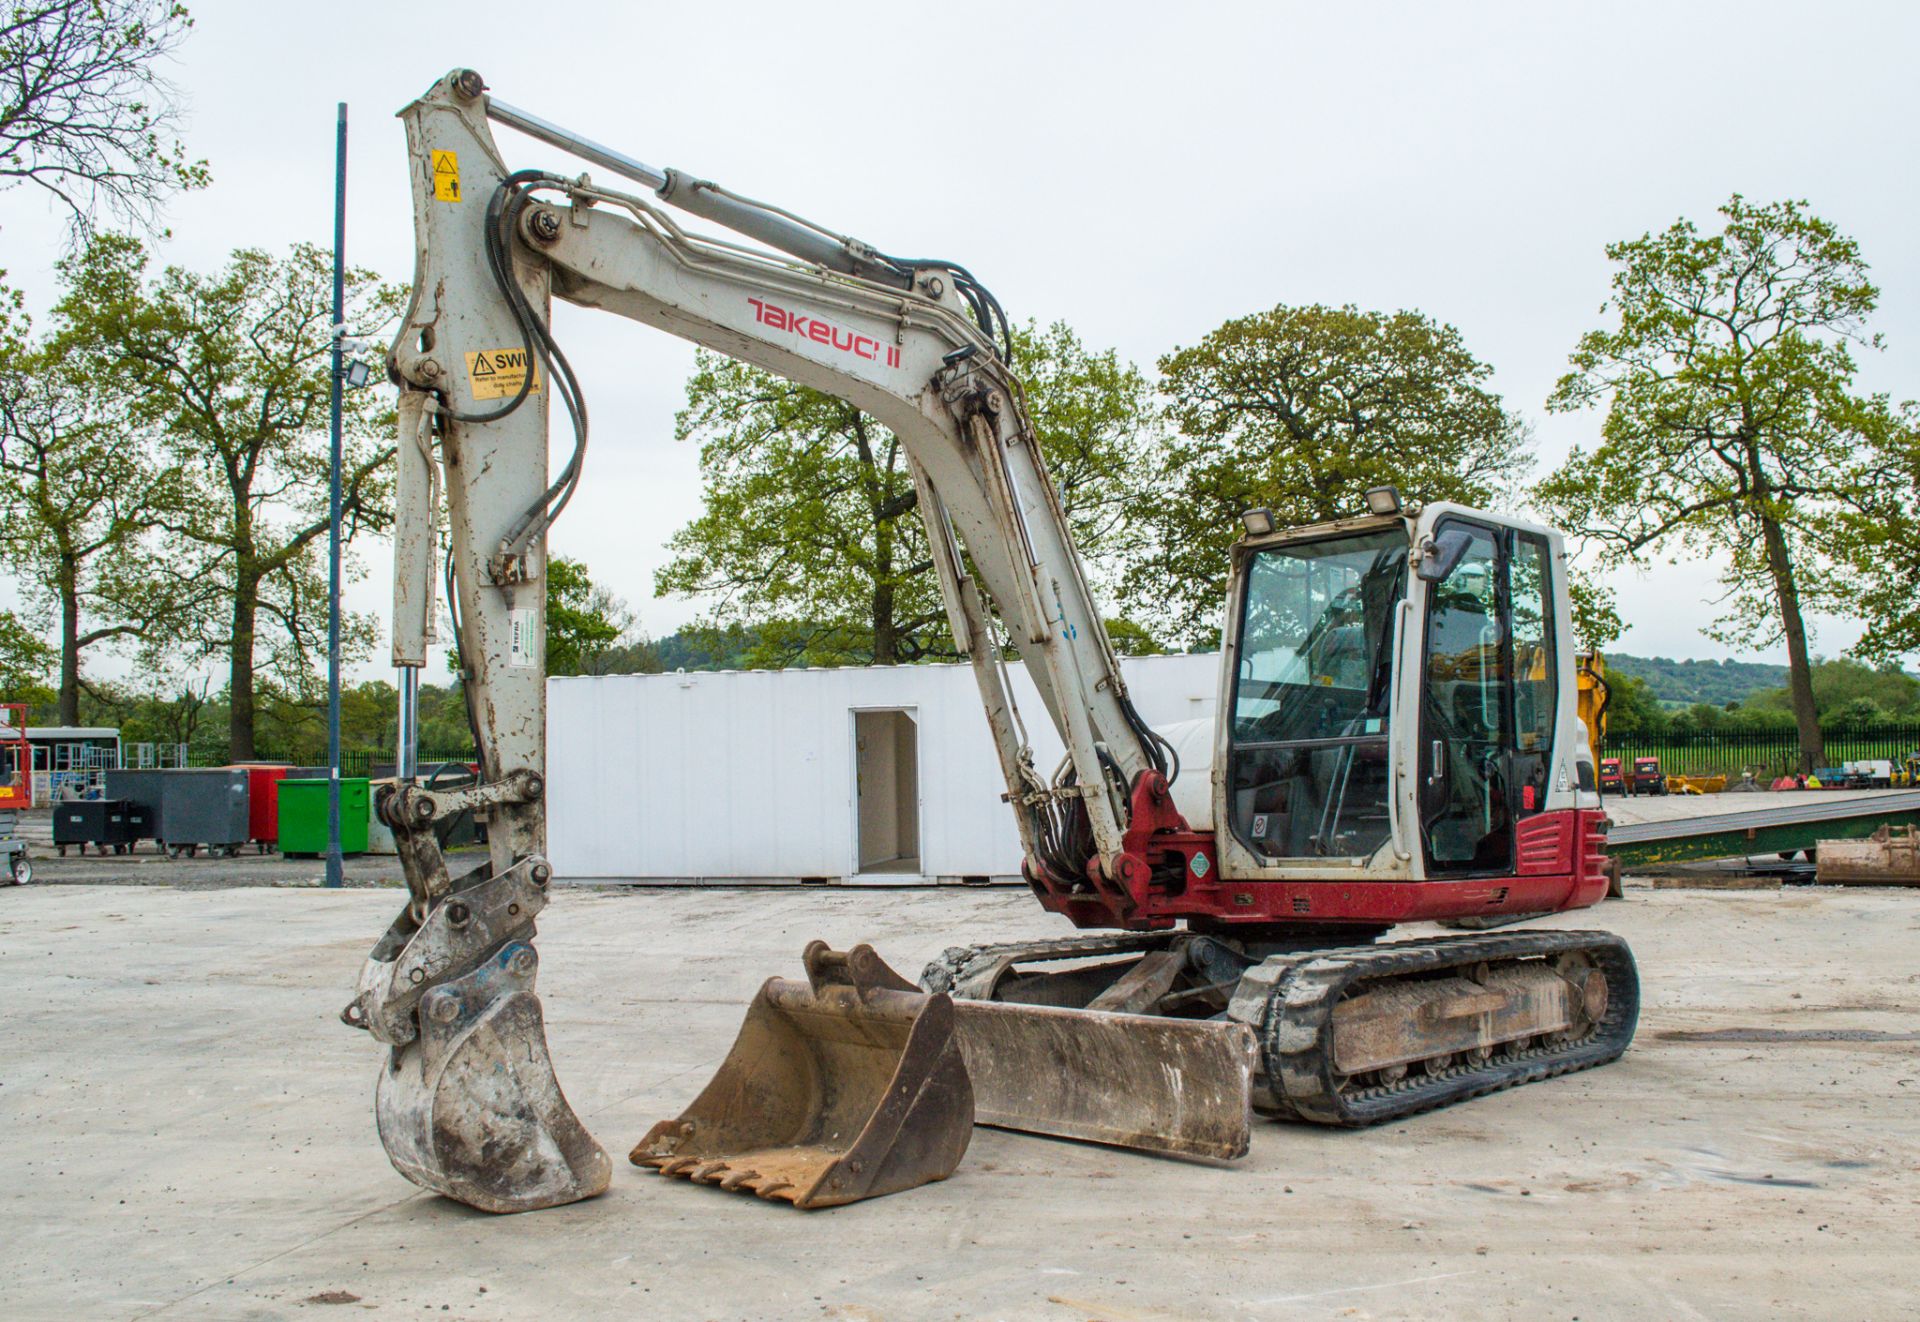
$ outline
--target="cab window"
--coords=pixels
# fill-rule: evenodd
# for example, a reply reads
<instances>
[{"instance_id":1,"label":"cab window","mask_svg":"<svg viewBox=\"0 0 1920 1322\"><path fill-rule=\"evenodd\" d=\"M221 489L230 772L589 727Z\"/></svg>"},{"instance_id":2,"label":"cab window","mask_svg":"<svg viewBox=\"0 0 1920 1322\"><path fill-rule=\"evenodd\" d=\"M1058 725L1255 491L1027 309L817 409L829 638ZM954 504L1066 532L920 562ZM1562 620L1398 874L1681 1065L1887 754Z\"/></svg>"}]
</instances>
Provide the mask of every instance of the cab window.
<instances>
[{"instance_id":1,"label":"cab window","mask_svg":"<svg viewBox=\"0 0 1920 1322\"><path fill-rule=\"evenodd\" d=\"M1515 686L1516 782L1520 798L1519 809L1523 816L1544 806L1555 730L1558 689L1553 627L1555 605L1550 594L1550 549L1545 539L1536 534L1516 533L1510 567L1510 587Z\"/></svg>"},{"instance_id":2,"label":"cab window","mask_svg":"<svg viewBox=\"0 0 1920 1322\"><path fill-rule=\"evenodd\" d=\"M1230 822L1237 837L1256 852L1271 858L1358 857L1371 854L1390 838L1388 729L1395 615L1405 592L1409 543L1403 526L1269 548L1255 552L1246 570L1239 627L1230 755Z\"/></svg>"}]
</instances>

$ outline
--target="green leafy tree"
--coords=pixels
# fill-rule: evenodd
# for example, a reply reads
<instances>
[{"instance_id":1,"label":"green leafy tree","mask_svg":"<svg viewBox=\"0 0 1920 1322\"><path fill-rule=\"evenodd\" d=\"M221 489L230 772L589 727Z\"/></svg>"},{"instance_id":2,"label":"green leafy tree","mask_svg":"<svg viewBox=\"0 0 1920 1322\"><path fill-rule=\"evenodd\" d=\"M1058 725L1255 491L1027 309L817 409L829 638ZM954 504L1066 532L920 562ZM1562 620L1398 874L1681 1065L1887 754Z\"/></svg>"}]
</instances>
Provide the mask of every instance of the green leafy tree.
<instances>
[{"instance_id":1,"label":"green leafy tree","mask_svg":"<svg viewBox=\"0 0 1920 1322\"><path fill-rule=\"evenodd\" d=\"M224 695L214 690L212 674L137 674L129 680L91 683L82 690L82 723L119 727L123 745L151 742L167 746L186 745L192 765L210 765L225 759L227 706Z\"/></svg>"},{"instance_id":2,"label":"green leafy tree","mask_svg":"<svg viewBox=\"0 0 1920 1322\"><path fill-rule=\"evenodd\" d=\"M327 700L324 686L314 683L296 689L283 686L269 674L258 678L256 694L256 741L261 756L303 765L322 765L328 760ZM341 685L341 718L342 750L349 752L392 753L397 741L397 689L383 679Z\"/></svg>"},{"instance_id":3,"label":"green leafy tree","mask_svg":"<svg viewBox=\"0 0 1920 1322\"><path fill-rule=\"evenodd\" d=\"M159 206L173 191L203 187L209 178L205 162L189 160L175 135L181 118L179 98L160 70L184 40L193 23L186 8L173 0L10 0L0 11L0 188L29 182L66 207L78 232L86 232L101 208L148 229L156 228Z\"/></svg>"},{"instance_id":4,"label":"green leafy tree","mask_svg":"<svg viewBox=\"0 0 1920 1322\"><path fill-rule=\"evenodd\" d=\"M723 670L747 668L760 645L760 631L756 628L736 623L722 626L696 624L685 627L659 640L655 647L663 670Z\"/></svg>"},{"instance_id":5,"label":"green leafy tree","mask_svg":"<svg viewBox=\"0 0 1920 1322\"><path fill-rule=\"evenodd\" d=\"M594 658L589 673L610 675L623 674L653 674L663 672L666 668L659 643L644 637L633 637L627 641L615 643L607 647Z\"/></svg>"},{"instance_id":6,"label":"green leafy tree","mask_svg":"<svg viewBox=\"0 0 1920 1322\"><path fill-rule=\"evenodd\" d=\"M1186 644L1211 644L1217 637L1232 545L1247 509L1269 507L1282 528L1362 513L1367 488L1392 483L1410 500L1490 504L1509 492L1528 465L1525 424L1487 386L1492 369L1469 353L1458 331L1412 311L1381 313L1340 306L1282 306L1222 324L1195 346L1176 350L1159 360L1167 416L1176 434L1156 452L1152 479L1132 491L1127 511L1146 543L1124 580L1124 596L1135 615Z\"/></svg>"},{"instance_id":7,"label":"green leafy tree","mask_svg":"<svg viewBox=\"0 0 1920 1322\"><path fill-rule=\"evenodd\" d=\"M1873 668L1852 658L1817 661L1812 668L1812 686L1820 722L1826 726L1920 720L1920 680L1890 664ZM1780 687L1757 692L1742 703L1743 709L1765 711L1792 711L1791 689Z\"/></svg>"},{"instance_id":8,"label":"green leafy tree","mask_svg":"<svg viewBox=\"0 0 1920 1322\"><path fill-rule=\"evenodd\" d=\"M456 682L448 686L420 685L417 728L418 746L424 755L466 754L474 751L474 739L461 686Z\"/></svg>"},{"instance_id":9,"label":"green leafy tree","mask_svg":"<svg viewBox=\"0 0 1920 1322\"><path fill-rule=\"evenodd\" d=\"M711 597L705 626L751 625L756 635L743 660L749 665L895 663L955 655L905 454L896 436L848 403L716 354L701 352L676 426L679 439L700 441L705 484L705 512L672 538L673 559L657 578L656 591ZM1093 352L1062 322L1043 329L1031 324L1014 332L1014 355L1041 447L1083 552L1095 557L1117 545L1122 530L1125 485L1136 468L1151 424L1150 390L1142 374L1111 351Z\"/></svg>"},{"instance_id":10,"label":"green leafy tree","mask_svg":"<svg viewBox=\"0 0 1920 1322\"><path fill-rule=\"evenodd\" d=\"M1624 634L1625 626L1618 608L1616 594L1612 588L1576 570L1568 583L1570 610L1576 645L1583 650L1603 649Z\"/></svg>"},{"instance_id":11,"label":"green leafy tree","mask_svg":"<svg viewBox=\"0 0 1920 1322\"><path fill-rule=\"evenodd\" d=\"M1610 670L1605 678L1608 688L1606 715L1608 741L1638 737L1654 737L1667 733L1670 719L1644 679Z\"/></svg>"},{"instance_id":12,"label":"green leafy tree","mask_svg":"<svg viewBox=\"0 0 1920 1322\"><path fill-rule=\"evenodd\" d=\"M1653 692L1665 704L1708 702L1723 706L1740 704L1760 691L1783 685L1787 674L1786 666L1729 659L1722 660L1651 658L1610 651L1605 655L1609 674L1617 671L1645 679Z\"/></svg>"},{"instance_id":13,"label":"green leafy tree","mask_svg":"<svg viewBox=\"0 0 1920 1322\"><path fill-rule=\"evenodd\" d=\"M546 668L549 675L628 673L623 663L644 660L645 640L633 640L633 614L621 598L592 581L586 565L577 559L555 555L548 558L546 584ZM457 645L449 648L448 669L456 674L465 673Z\"/></svg>"},{"instance_id":14,"label":"green leafy tree","mask_svg":"<svg viewBox=\"0 0 1920 1322\"><path fill-rule=\"evenodd\" d=\"M150 278L146 250L131 237L103 236L61 267L68 291L59 306L61 348L134 397L133 421L154 428L183 485L176 513L162 522L169 550L161 562L187 597L177 641L190 658L220 656L228 659L229 757L243 761L256 755L256 676L265 671L286 690L304 695L325 642L329 456L326 432L332 349L331 256L311 245L298 244L284 257L244 248L213 276L172 267ZM392 474L392 408L385 391L348 391L344 411L345 460L341 474L343 539L385 526ZM346 334L377 339L402 307L402 291L363 269L347 277ZM370 646L377 632L369 617L343 620L343 646L349 656Z\"/></svg>"},{"instance_id":15,"label":"green leafy tree","mask_svg":"<svg viewBox=\"0 0 1920 1322\"><path fill-rule=\"evenodd\" d=\"M1828 718L1828 723L1842 727L1874 726L1885 723L1892 719L1891 714L1871 698L1862 696L1850 700L1834 709Z\"/></svg>"},{"instance_id":16,"label":"green leafy tree","mask_svg":"<svg viewBox=\"0 0 1920 1322\"><path fill-rule=\"evenodd\" d=\"M592 582L584 562L566 557L550 557L547 564L546 617L546 665L549 676L610 673L604 666L632 629L632 617L624 602L605 588Z\"/></svg>"},{"instance_id":17,"label":"green leafy tree","mask_svg":"<svg viewBox=\"0 0 1920 1322\"><path fill-rule=\"evenodd\" d=\"M38 634L10 610L0 610L0 701L25 702L37 708L52 699L53 693L46 682L55 660L53 651Z\"/></svg>"},{"instance_id":18,"label":"green leafy tree","mask_svg":"<svg viewBox=\"0 0 1920 1322\"><path fill-rule=\"evenodd\" d=\"M938 649L936 628L942 620L923 531L908 518L917 502L907 462L896 438L853 405L729 358L701 350L676 427L677 439L699 441L705 482L704 512L670 539L673 558L656 578L656 592L710 596L709 624L788 622L779 639L763 638L754 651L759 664L841 664L863 659L892 663Z\"/></svg>"},{"instance_id":19,"label":"green leafy tree","mask_svg":"<svg viewBox=\"0 0 1920 1322\"><path fill-rule=\"evenodd\" d=\"M1920 656L1920 497L1920 407L1910 402L1901 407L1894 425L1878 430L1878 443L1867 453L1864 477L1843 493L1840 505L1818 524L1818 536L1839 555L1844 570L1833 579L1837 596L1848 613L1864 624L1864 633L1852 651L1868 661L1889 662Z\"/></svg>"},{"instance_id":20,"label":"green leafy tree","mask_svg":"<svg viewBox=\"0 0 1920 1322\"><path fill-rule=\"evenodd\" d=\"M1855 242L1796 202L1755 205L1736 195L1722 208L1723 230L1705 235L1684 218L1662 232L1607 247L1616 268L1607 305L1616 322L1582 336L1547 407L1560 412L1606 407L1600 445L1576 453L1536 489L1536 497L1562 525L1600 544L1603 564L1639 563L1661 551L1728 555L1723 612L1709 634L1731 644L1785 644L1804 768L1817 766L1825 757L1812 687L1806 610L1831 592L1815 534L1818 517L1861 482L1860 453L1879 449L1893 420L1884 400L1854 394L1851 343L1879 344L1860 330L1879 297Z\"/></svg>"},{"instance_id":21,"label":"green leafy tree","mask_svg":"<svg viewBox=\"0 0 1920 1322\"><path fill-rule=\"evenodd\" d=\"M1104 622L1109 639L1116 653L1122 656L1145 656L1165 654L1166 650L1153 636L1149 630L1135 621L1123 618L1108 618Z\"/></svg>"},{"instance_id":22,"label":"green leafy tree","mask_svg":"<svg viewBox=\"0 0 1920 1322\"><path fill-rule=\"evenodd\" d=\"M0 350L0 536L21 579L36 621L52 627L58 647L57 721L78 724L85 657L102 646L127 645L164 634L171 627L183 596L159 562L160 550L149 535L178 503L178 475L158 462L150 433L131 420L128 402L111 382L88 370L85 361L51 347L19 344Z\"/></svg>"}]
</instances>

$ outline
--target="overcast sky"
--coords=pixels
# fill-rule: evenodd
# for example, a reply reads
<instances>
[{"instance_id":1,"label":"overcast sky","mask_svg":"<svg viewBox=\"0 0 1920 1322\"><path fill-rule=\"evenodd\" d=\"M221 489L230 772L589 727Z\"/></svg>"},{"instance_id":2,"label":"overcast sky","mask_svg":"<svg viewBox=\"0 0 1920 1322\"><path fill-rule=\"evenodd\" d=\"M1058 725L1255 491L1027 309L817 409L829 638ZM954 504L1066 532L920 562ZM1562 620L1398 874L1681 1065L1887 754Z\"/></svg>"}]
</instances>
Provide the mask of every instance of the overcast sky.
<instances>
[{"instance_id":1,"label":"overcast sky","mask_svg":"<svg viewBox=\"0 0 1920 1322\"><path fill-rule=\"evenodd\" d=\"M1508 402L1535 422L1541 472L1597 431L1599 416L1547 416L1542 403L1608 291L1604 245L1690 216L1705 228L1732 191L1760 200L1802 198L1860 242L1881 290L1886 353L1864 355L1863 383L1903 399L1920 393L1920 261L1913 241L1920 7L1903 4L1207 4L888 4L382 3L189 0L197 24L172 73L190 103L186 144L212 166L214 185L171 204L164 261L213 270L234 247L330 241L334 103L347 100L352 118L348 257L398 280L412 271L408 177L397 110L451 66L477 67L500 97L659 166L679 166L899 252L933 253L966 263L1018 318L1067 319L1092 346L1113 346L1144 367L1227 319L1286 302L1416 309L1458 327ZM585 484L552 539L628 600L656 637L689 620L697 606L652 595L666 538L699 511L698 456L671 435L692 348L653 330L560 305L556 330L582 377L596 428ZM1628 630L1616 650L1683 657L1730 654L1698 631L1715 611L1713 567L1683 563L1617 579ZM30 189L0 193L0 263L38 311L52 300L61 217ZM371 543L349 605L387 613L386 551ZM510 165L582 168L504 129L497 132ZM1833 655L1855 639L1845 622L1818 621L1817 649ZM361 673L384 674L384 648Z\"/></svg>"}]
</instances>

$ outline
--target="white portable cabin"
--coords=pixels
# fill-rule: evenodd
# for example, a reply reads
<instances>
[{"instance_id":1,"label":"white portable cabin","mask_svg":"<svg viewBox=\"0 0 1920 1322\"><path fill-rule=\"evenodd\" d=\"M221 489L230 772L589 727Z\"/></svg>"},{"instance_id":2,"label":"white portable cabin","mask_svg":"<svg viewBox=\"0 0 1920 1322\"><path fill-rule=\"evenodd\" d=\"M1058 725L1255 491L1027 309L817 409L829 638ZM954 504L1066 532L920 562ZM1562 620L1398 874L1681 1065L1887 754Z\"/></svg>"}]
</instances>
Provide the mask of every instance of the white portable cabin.
<instances>
[{"instance_id":1,"label":"white portable cabin","mask_svg":"<svg viewBox=\"0 0 1920 1322\"><path fill-rule=\"evenodd\" d=\"M1019 839L972 672L966 663L556 678L548 680L548 850L558 877L575 880L946 882L1018 879ZM1138 711L1155 728L1215 715L1218 657L1214 653L1126 659L1122 670ZM1050 777L1064 752L1022 664L1008 667L1041 775Z\"/></svg>"}]
</instances>

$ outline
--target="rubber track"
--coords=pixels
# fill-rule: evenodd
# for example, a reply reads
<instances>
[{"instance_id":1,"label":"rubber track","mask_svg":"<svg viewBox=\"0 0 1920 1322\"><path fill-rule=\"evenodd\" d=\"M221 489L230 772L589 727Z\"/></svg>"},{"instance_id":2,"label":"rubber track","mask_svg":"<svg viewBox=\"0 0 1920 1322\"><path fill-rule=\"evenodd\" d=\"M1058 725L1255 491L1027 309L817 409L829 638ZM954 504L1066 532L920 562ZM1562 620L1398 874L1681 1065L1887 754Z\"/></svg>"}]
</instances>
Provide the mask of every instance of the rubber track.
<instances>
[{"instance_id":1,"label":"rubber track","mask_svg":"<svg viewBox=\"0 0 1920 1322\"><path fill-rule=\"evenodd\" d=\"M1260 1027L1262 1058L1276 1107L1262 1107L1265 1114L1345 1127L1360 1127L1390 1121L1520 1085L1604 1064L1620 1057L1632 1039L1640 1007L1637 971L1624 940L1608 932L1532 930L1477 937L1441 937L1280 957L1286 962L1266 1001L1265 1021ZM1588 954L1608 981L1608 1010L1598 1026L1585 1037L1563 1045L1500 1051L1485 1063L1461 1065L1434 1075L1411 1072L1397 1084L1343 1093L1334 1077L1331 1029L1333 1006L1358 983L1434 973L1461 966L1575 952Z\"/></svg>"}]
</instances>

